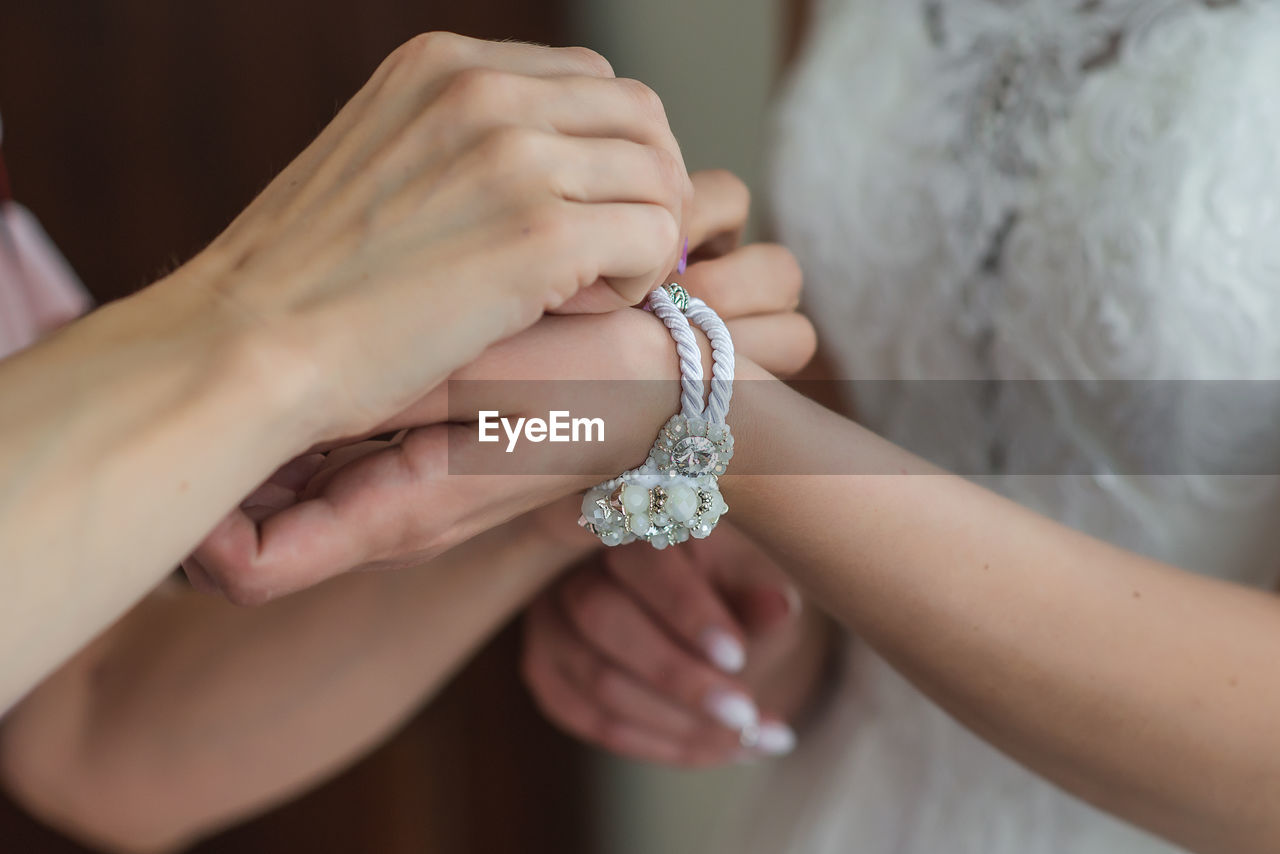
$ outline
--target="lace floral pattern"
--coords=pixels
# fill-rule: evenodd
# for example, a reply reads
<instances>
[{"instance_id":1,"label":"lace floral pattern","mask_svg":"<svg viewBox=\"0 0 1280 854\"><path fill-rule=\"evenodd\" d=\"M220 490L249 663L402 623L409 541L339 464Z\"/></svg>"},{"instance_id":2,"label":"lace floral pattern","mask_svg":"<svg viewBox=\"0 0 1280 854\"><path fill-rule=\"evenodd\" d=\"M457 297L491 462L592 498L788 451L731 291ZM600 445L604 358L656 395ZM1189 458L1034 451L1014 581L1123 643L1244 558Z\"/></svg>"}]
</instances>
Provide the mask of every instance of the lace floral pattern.
<instances>
[{"instance_id":1,"label":"lace floral pattern","mask_svg":"<svg viewBox=\"0 0 1280 854\"><path fill-rule=\"evenodd\" d=\"M1257 396L1231 413L1205 406L1172 380L1280 380L1280 101L1273 92L1280 75L1280 4L1271 0L825 0L810 47L788 85L778 114L773 195L780 232L805 266L813 315L841 370L858 383L858 414L881 433L1052 517L1122 546L1192 569L1250 583L1275 585L1280 489L1276 477L1209 474L1213 470L1275 471L1280 444L1280 383L1256 383ZM1143 854L1174 849L1082 804L1009 761L938 711L873 655L858 647L829 717L778 772L733 843L738 851L887 854ZM888 379L966 379L956 396L912 395ZM1009 473L1048 471L1074 476L1034 477Z\"/></svg>"}]
</instances>

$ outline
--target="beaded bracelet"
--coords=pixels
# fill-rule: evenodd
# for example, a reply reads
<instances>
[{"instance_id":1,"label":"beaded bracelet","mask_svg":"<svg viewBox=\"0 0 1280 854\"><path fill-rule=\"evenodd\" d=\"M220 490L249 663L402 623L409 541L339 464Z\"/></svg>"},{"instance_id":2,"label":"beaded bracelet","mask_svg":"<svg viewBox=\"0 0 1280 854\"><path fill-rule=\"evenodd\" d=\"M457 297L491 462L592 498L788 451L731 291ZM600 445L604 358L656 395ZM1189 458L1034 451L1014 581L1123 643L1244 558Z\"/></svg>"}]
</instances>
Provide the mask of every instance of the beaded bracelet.
<instances>
[{"instance_id":1,"label":"beaded bracelet","mask_svg":"<svg viewBox=\"0 0 1280 854\"><path fill-rule=\"evenodd\" d=\"M607 547L643 540L658 548L709 535L728 508L718 488L718 476L724 473L733 453L733 438L726 422L734 373L734 348L728 329L713 309L675 283L651 292L646 307L662 320L675 339L681 367L681 412L669 419L660 432L644 464L586 491L579 523L597 536ZM702 405L703 381L702 357L690 322L705 331L712 348L712 376L707 403Z\"/></svg>"}]
</instances>

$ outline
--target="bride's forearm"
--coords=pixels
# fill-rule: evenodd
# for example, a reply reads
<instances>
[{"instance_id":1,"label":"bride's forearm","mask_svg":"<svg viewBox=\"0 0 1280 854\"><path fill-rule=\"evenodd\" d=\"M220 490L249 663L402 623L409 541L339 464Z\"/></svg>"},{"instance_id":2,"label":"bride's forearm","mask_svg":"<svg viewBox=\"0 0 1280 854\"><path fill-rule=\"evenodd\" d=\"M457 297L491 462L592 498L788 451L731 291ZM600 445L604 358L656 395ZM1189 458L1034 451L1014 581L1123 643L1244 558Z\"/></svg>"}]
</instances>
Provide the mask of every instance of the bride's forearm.
<instances>
[{"instance_id":1,"label":"bride's forearm","mask_svg":"<svg viewBox=\"0 0 1280 854\"><path fill-rule=\"evenodd\" d=\"M269 364L265 350L216 307L216 296L187 279L185 271L126 300L105 307L39 345L0 363L0 661L0 711L156 584L217 520L287 455L303 429L287 397L287 366Z\"/></svg>"},{"instance_id":2,"label":"bride's forearm","mask_svg":"<svg viewBox=\"0 0 1280 854\"><path fill-rule=\"evenodd\" d=\"M1280 819L1272 807L1280 796L1280 755L1268 737L1280 715L1280 684L1272 652L1280 647L1280 605L1272 595L1183 572L1120 550L1058 525L963 479L943 474L778 384L755 383L735 397L732 420L738 441L737 469L772 472L722 479L732 518L773 550L815 597L960 721L1034 770L1104 808L1197 850L1243 852L1280 848ZM839 475L787 474L842 471Z\"/></svg>"}]
</instances>

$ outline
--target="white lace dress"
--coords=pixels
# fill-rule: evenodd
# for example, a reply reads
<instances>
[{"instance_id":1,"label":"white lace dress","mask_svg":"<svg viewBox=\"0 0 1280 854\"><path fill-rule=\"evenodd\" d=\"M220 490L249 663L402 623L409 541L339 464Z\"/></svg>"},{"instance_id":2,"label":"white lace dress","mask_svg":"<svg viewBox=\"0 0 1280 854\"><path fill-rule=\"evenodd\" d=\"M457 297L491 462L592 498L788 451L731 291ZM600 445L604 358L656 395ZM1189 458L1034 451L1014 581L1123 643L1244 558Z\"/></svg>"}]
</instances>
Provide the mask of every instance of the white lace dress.
<instances>
[{"instance_id":1,"label":"white lace dress","mask_svg":"<svg viewBox=\"0 0 1280 854\"><path fill-rule=\"evenodd\" d=\"M856 380L967 379L964 395L913 394L909 384L858 384L857 413L870 427L1061 522L1175 565L1248 583L1274 586L1280 558L1280 490L1275 477L1280 440L1280 383L1258 382L1210 407L1191 380L1280 380L1280 2L1204 3L1184 0L831 0L820 7L811 43L789 84L780 107L773 190L780 233L803 263L819 332L845 375ZM777 767L733 851L865 854L1130 854L1171 851L1170 846L1085 805L1021 768L953 722L862 646L854 644L838 695L795 755Z\"/></svg>"}]
</instances>

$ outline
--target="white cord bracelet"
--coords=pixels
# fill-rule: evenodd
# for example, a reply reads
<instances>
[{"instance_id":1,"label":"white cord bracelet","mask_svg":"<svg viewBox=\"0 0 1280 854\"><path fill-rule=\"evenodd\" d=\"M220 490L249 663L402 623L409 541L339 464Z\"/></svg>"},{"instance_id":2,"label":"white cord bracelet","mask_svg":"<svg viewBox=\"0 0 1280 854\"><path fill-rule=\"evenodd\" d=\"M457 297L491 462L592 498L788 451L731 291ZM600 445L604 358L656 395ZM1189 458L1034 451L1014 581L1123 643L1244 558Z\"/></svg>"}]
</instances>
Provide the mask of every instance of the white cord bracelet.
<instances>
[{"instance_id":1,"label":"white cord bracelet","mask_svg":"<svg viewBox=\"0 0 1280 854\"><path fill-rule=\"evenodd\" d=\"M675 340L681 368L681 411L665 424L643 465L588 490L584 498L579 522L609 547L643 540L658 548L709 535L728 508L718 488L718 476L724 473L733 453L733 438L726 422L732 391L734 368L734 348L728 329L713 309L675 283L651 292L646 307L662 320ZM705 408L702 401L703 360L690 322L701 327L711 343L713 364L710 391Z\"/></svg>"}]
</instances>

